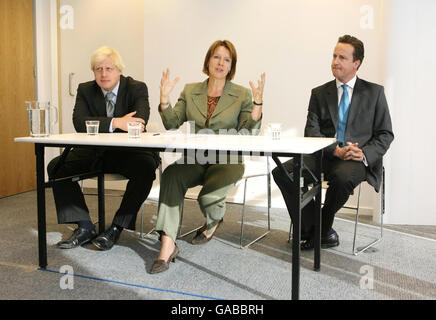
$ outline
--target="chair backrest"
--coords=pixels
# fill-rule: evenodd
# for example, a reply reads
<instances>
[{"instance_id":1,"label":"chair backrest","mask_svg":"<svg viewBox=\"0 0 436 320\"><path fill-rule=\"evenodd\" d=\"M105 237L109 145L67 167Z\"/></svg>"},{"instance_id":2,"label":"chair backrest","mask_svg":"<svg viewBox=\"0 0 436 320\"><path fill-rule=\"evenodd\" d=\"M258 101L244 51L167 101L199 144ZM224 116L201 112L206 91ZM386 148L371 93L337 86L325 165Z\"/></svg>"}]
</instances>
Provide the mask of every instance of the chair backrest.
<instances>
[{"instance_id":1,"label":"chair backrest","mask_svg":"<svg viewBox=\"0 0 436 320\"><path fill-rule=\"evenodd\" d=\"M116 181L129 180L126 177L120 174L114 173L105 173L104 175L104 179L106 182L109 181ZM93 180L98 180L98 177L94 177L90 178Z\"/></svg>"},{"instance_id":2,"label":"chair backrest","mask_svg":"<svg viewBox=\"0 0 436 320\"><path fill-rule=\"evenodd\" d=\"M126 180L128 179L124 176L120 174L114 173L105 173L104 176L105 181L119 181Z\"/></svg>"},{"instance_id":3,"label":"chair backrest","mask_svg":"<svg viewBox=\"0 0 436 320\"><path fill-rule=\"evenodd\" d=\"M244 156L243 159L245 167L244 177L245 176L259 174L268 174L270 170L270 166L269 163L270 157L268 156Z\"/></svg>"}]
</instances>

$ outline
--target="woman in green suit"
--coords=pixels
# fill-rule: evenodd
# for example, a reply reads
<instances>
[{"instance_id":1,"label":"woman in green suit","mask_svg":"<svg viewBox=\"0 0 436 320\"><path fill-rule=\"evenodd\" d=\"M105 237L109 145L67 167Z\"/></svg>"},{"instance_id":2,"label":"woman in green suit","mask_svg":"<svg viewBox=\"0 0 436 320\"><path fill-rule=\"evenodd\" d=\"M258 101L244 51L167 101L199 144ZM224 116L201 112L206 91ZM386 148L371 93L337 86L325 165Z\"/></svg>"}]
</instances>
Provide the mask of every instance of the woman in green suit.
<instances>
[{"instance_id":1,"label":"woman in green suit","mask_svg":"<svg viewBox=\"0 0 436 320\"><path fill-rule=\"evenodd\" d=\"M266 74L262 74L257 87L250 81L251 90L235 84L231 82L235 74L237 58L236 51L232 43L227 40L213 42L206 55L202 71L210 77L203 82L187 84L173 108L169 101L169 95L179 78L170 81L170 73L168 69L163 72L160 88L160 99L159 112L166 130L179 128L185 121L194 121L196 132L206 129L217 134L220 130L249 132L260 127L262 112L262 98ZM166 168L161 179L157 222L155 228L160 234L162 243L160 252L149 273L158 273L168 269L170 261L174 261L179 251L175 241L180 221L180 210L187 189L199 185L204 185L198 197L198 202L201 210L206 219L204 226L198 230L196 236L192 239L192 244L202 244L208 242L213 236L223 219L225 211L225 200L228 192L243 175L244 171L244 166L241 161L234 163L214 163L200 164L194 161L187 161L181 164L177 161Z\"/></svg>"}]
</instances>

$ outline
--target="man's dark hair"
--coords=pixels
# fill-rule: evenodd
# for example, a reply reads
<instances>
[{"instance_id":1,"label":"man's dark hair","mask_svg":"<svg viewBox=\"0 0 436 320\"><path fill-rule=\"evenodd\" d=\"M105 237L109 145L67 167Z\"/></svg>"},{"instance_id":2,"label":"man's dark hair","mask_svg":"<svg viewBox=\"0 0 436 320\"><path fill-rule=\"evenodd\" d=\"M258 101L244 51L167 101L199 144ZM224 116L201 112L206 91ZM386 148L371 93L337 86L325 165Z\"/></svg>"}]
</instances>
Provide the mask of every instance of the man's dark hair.
<instances>
[{"instance_id":1,"label":"man's dark hair","mask_svg":"<svg viewBox=\"0 0 436 320\"><path fill-rule=\"evenodd\" d=\"M363 42L355 37L348 35L344 35L338 39L338 43L344 43L352 45L354 49L353 56L353 61L360 60L360 62L359 67L360 67L363 61L364 57L364 47Z\"/></svg>"}]
</instances>

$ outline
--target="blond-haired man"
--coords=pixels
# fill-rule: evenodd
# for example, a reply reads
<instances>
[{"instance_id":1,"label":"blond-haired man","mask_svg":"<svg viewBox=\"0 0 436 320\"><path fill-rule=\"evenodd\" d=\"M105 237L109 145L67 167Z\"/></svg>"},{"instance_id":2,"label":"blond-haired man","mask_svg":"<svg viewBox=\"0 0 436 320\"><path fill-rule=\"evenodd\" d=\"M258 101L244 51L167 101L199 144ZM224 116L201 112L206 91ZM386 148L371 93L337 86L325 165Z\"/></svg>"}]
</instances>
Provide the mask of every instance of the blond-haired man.
<instances>
[{"instance_id":1,"label":"blond-haired man","mask_svg":"<svg viewBox=\"0 0 436 320\"><path fill-rule=\"evenodd\" d=\"M53 159L48 166L48 173L51 179L75 175L86 172L92 169L101 170L105 173L118 173L129 179L121 204L114 217L112 224L105 232L98 236L90 218L89 212L82 192L78 183L70 180L54 184L53 191L58 217L58 222L68 224L78 224L71 237L58 243L59 248L70 249L92 241L95 246L102 250L110 250L118 239L122 230L126 228L134 230L137 213L140 207L148 195L155 177L155 172L160 160L157 154L151 152L138 150L132 151L86 149L82 148L73 148L60 166L55 165L59 162L60 157ZM107 133L127 131L127 123L131 121L140 122L144 129L149 117L150 112L147 87L144 83L122 75L124 67L121 56L116 50L105 46L96 50L91 57L91 67L96 80L81 83L78 87L73 114L73 123L77 132L86 132L85 120L100 120L99 132Z\"/></svg>"}]
</instances>

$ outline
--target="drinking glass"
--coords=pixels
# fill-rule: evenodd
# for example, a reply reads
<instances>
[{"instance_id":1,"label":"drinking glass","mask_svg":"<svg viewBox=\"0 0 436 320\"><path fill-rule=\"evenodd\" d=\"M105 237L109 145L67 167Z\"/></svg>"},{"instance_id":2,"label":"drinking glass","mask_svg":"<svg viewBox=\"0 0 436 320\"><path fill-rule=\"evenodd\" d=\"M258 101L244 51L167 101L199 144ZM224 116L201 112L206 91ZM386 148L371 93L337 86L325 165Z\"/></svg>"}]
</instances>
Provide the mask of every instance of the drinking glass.
<instances>
[{"instance_id":1,"label":"drinking glass","mask_svg":"<svg viewBox=\"0 0 436 320\"><path fill-rule=\"evenodd\" d=\"M128 137L131 138L139 138L140 136L141 129L142 127L140 122L128 122Z\"/></svg>"},{"instance_id":2,"label":"drinking glass","mask_svg":"<svg viewBox=\"0 0 436 320\"><path fill-rule=\"evenodd\" d=\"M272 140L280 140L281 130L281 123L269 123L269 127Z\"/></svg>"},{"instance_id":3,"label":"drinking glass","mask_svg":"<svg viewBox=\"0 0 436 320\"><path fill-rule=\"evenodd\" d=\"M88 136L89 135L97 135L99 131L99 122L101 121L95 120L89 120L85 122L86 124L86 128Z\"/></svg>"}]
</instances>

